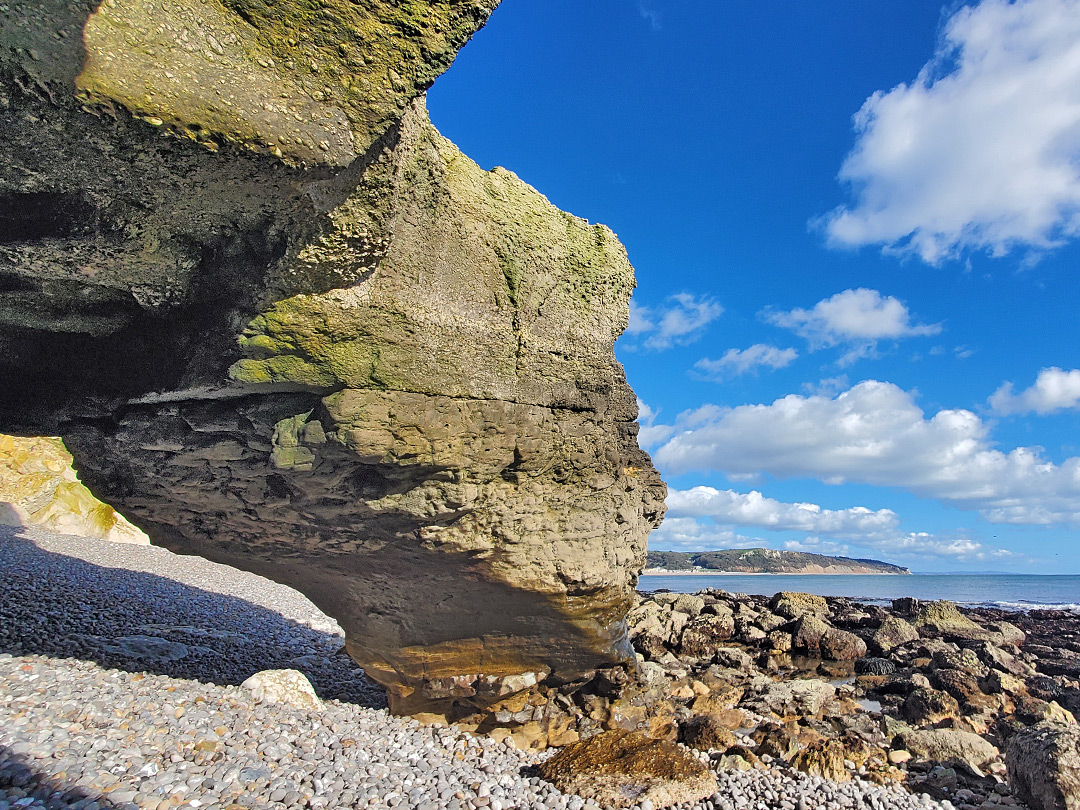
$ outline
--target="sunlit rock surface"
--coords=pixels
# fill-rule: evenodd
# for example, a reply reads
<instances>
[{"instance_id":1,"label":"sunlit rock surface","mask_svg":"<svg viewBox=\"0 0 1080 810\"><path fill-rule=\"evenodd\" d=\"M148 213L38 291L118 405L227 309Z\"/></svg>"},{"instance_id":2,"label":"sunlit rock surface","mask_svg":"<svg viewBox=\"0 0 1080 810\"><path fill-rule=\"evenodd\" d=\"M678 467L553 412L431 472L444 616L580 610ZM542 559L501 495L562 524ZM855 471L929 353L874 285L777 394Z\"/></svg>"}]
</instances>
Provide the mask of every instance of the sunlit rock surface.
<instances>
[{"instance_id":1,"label":"sunlit rock surface","mask_svg":"<svg viewBox=\"0 0 1080 810\"><path fill-rule=\"evenodd\" d=\"M662 518L664 485L636 440L636 404L611 347L626 324L634 273L612 232L562 212L506 170L483 171L437 133L427 120L422 93L490 13L496 0L445 2L190 0L25 1L9 4L0 28L0 286L0 431L63 435L85 482L163 545L263 573L300 589L345 626L350 653L388 687L397 711L465 712L543 677L568 678L630 655L624 624L649 532Z\"/></svg>"}]
</instances>

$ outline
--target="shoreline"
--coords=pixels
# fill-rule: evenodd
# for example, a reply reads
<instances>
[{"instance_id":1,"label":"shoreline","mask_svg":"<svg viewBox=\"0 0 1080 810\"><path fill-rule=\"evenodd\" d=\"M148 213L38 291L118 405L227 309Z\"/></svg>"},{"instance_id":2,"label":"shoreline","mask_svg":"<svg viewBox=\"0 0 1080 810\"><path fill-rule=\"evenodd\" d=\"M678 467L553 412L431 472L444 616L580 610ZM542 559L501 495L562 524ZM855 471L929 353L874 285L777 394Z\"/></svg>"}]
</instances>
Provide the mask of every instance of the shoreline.
<instances>
[{"instance_id":1,"label":"shoreline","mask_svg":"<svg viewBox=\"0 0 1080 810\"><path fill-rule=\"evenodd\" d=\"M912 572L877 572L861 571L857 572L845 571L791 572L750 572L709 570L695 571L655 569L645 569L639 576L913 576Z\"/></svg>"}]
</instances>

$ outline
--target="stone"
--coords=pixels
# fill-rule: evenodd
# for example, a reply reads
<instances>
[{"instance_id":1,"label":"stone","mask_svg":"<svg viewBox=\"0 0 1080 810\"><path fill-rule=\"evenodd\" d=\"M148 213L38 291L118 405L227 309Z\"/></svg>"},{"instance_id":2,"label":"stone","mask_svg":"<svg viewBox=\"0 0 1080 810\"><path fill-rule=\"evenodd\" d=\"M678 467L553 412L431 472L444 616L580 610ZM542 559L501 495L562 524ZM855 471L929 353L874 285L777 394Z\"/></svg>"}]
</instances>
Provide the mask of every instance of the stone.
<instances>
[{"instance_id":1,"label":"stone","mask_svg":"<svg viewBox=\"0 0 1080 810\"><path fill-rule=\"evenodd\" d=\"M871 637L871 642L878 651L887 652L899 646L918 640L920 635L917 630L912 624L897 616L887 616Z\"/></svg>"},{"instance_id":2,"label":"stone","mask_svg":"<svg viewBox=\"0 0 1080 810\"><path fill-rule=\"evenodd\" d=\"M817 679L804 679L780 682L759 679L753 682L759 693L754 697L744 700L744 704L761 713L771 713L779 717L799 717L818 715L826 703L836 695L836 688L827 682Z\"/></svg>"},{"instance_id":3,"label":"stone","mask_svg":"<svg viewBox=\"0 0 1080 810\"><path fill-rule=\"evenodd\" d=\"M682 723L679 730L679 741L688 746L697 750L706 751L714 750L725 751L735 744L735 738L731 731L719 722L715 717L708 715L697 715Z\"/></svg>"},{"instance_id":4,"label":"stone","mask_svg":"<svg viewBox=\"0 0 1080 810\"><path fill-rule=\"evenodd\" d=\"M815 743L799 751L791 760L791 764L795 769L811 775L819 776L838 782L851 781L851 774L844 765L845 755L843 744L838 740L825 740Z\"/></svg>"},{"instance_id":5,"label":"stone","mask_svg":"<svg viewBox=\"0 0 1080 810\"><path fill-rule=\"evenodd\" d=\"M794 592L779 592L773 596L769 603L769 608L775 613L789 620L799 619L808 613L822 618L828 615L828 604L824 597L810 594Z\"/></svg>"},{"instance_id":6,"label":"stone","mask_svg":"<svg viewBox=\"0 0 1080 810\"><path fill-rule=\"evenodd\" d=\"M951 729L923 729L907 731L898 736L898 740L901 747L916 756L933 762L945 764L956 762L982 769L999 757L999 750L985 739L971 732Z\"/></svg>"},{"instance_id":7,"label":"stone","mask_svg":"<svg viewBox=\"0 0 1080 810\"><path fill-rule=\"evenodd\" d=\"M874 657L864 657L856 661L854 666L856 674L877 675L890 675L896 672L896 665L890 660L884 658Z\"/></svg>"},{"instance_id":8,"label":"stone","mask_svg":"<svg viewBox=\"0 0 1080 810\"><path fill-rule=\"evenodd\" d=\"M960 716L960 708L958 702L948 693L935 689L923 687L917 687L909 694L902 705L900 713L904 720L915 725L932 725L947 719L953 719Z\"/></svg>"},{"instance_id":9,"label":"stone","mask_svg":"<svg viewBox=\"0 0 1080 810\"><path fill-rule=\"evenodd\" d=\"M1021 730L1010 740L1006 755L1009 783L1015 796L1033 810L1077 810L1080 806L1080 726L1044 721L1031 728Z\"/></svg>"},{"instance_id":10,"label":"stone","mask_svg":"<svg viewBox=\"0 0 1080 810\"><path fill-rule=\"evenodd\" d=\"M866 643L858 636L853 633L835 628L830 628L820 639L819 645L823 657L831 660L842 661L852 661L862 658L867 652Z\"/></svg>"},{"instance_id":11,"label":"stone","mask_svg":"<svg viewBox=\"0 0 1080 810\"><path fill-rule=\"evenodd\" d=\"M251 693L253 698L259 703L284 704L303 709L318 710L322 708L322 704L306 676L297 670L285 669L259 671L247 679L240 685Z\"/></svg>"},{"instance_id":12,"label":"stone","mask_svg":"<svg viewBox=\"0 0 1080 810\"><path fill-rule=\"evenodd\" d=\"M617 730L604 732L589 739L566 746L538 767L539 775L565 793L572 793L606 807L632 807L648 800L658 809L675 804L696 802L717 792L716 779L707 767L694 757L671 743L652 739L641 733Z\"/></svg>"},{"instance_id":13,"label":"stone","mask_svg":"<svg viewBox=\"0 0 1080 810\"><path fill-rule=\"evenodd\" d=\"M824 620L814 613L807 613L798 620L792 633L792 645L793 649L806 653L815 655L819 654L823 637L832 629Z\"/></svg>"},{"instance_id":14,"label":"stone","mask_svg":"<svg viewBox=\"0 0 1080 810\"><path fill-rule=\"evenodd\" d=\"M947 600L940 600L932 602L919 603L914 622L915 627L932 627L946 638L979 639L989 637L989 632L961 613L957 608L955 604Z\"/></svg>"},{"instance_id":15,"label":"stone","mask_svg":"<svg viewBox=\"0 0 1080 810\"><path fill-rule=\"evenodd\" d=\"M637 440L637 403L612 348L626 324L634 277L624 249L610 230L560 211L508 170L484 171L439 134L428 120L422 94L498 4L495 0L393 3L371 0L281 1L172 0L91 4L49 0L18 4L0 17L0 138L6 146L0 178L0 380L0 432L62 437L86 486L169 549L250 570L304 591L346 630L348 653L387 688L394 712L469 710L499 698L501 680L539 671L568 681L633 657L624 622L645 557L647 535L663 519L665 486ZM220 48L188 47L192 30L214 37Z\"/></svg>"}]
</instances>

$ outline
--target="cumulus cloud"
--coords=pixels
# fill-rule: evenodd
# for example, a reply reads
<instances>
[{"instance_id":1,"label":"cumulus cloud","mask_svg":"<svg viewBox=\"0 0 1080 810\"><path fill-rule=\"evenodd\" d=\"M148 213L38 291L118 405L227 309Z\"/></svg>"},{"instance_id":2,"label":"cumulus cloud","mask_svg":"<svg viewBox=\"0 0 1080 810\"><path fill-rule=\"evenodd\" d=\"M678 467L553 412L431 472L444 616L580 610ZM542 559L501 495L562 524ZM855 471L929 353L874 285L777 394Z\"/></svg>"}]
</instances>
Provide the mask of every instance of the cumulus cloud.
<instances>
[{"instance_id":1,"label":"cumulus cloud","mask_svg":"<svg viewBox=\"0 0 1080 810\"><path fill-rule=\"evenodd\" d=\"M1080 232L1080 0L984 0L976 5L961 7L947 22L935 54L912 82L870 96L854 118L857 141L842 165L838 178L852 189L854 203L837 208L822 220L831 244L846 246L881 244L887 252L916 255L932 265L957 256L965 249L986 250L998 256L1019 245L1047 249Z\"/></svg>"},{"instance_id":2,"label":"cumulus cloud","mask_svg":"<svg viewBox=\"0 0 1080 810\"><path fill-rule=\"evenodd\" d=\"M844 342L871 341L933 335L941 332L942 324L912 324L910 311L898 298L883 295L875 290L859 288L845 290L819 302L810 309L797 308L787 312L781 311L765 310L762 315L769 323L792 330L816 347L831 346Z\"/></svg>"},{"instance_id":3,"label":"cumulus cloud","mask_svg":"<svg viewBox=\"0 0 1080 810\"><path fill-rule=\"evenodd\" d=\"M1066 371L1057 367L1043 368L1038 374L1034 385L1017 394L1013 392L1013 382L1005 382L989 399L989 405L994 412L1000 415L1027 413L1049 414L1058 411L1080 408L1080 370L1076 369Z\"/></svg>"},{"instance_id":4,"label":"cumulus cloud","mask_svg":"<svg viewBox=\"0 0 1080 810\"><path fill-rule=\"evenodd\" d=\"M716 360L704 358L696 362L694 368L711 378L721 379L726 376L739 375L762 368L780 369L789 365L798 357L798 352L793 348L780 349L766 344L755 344L743 350L733 348L726 351L722 357Z\"/></svg>"},{"instance_id":5,"label":"cumulus cloud","mask_svg":"<svg viewBox=\"0 0 1080 810\"><path fill-rule=\"evenodd\" d=\"M706 407L680 415L671 438L653 453L654 460L670 475L703 470L719 470L731 477L749 477L766 473L780 478L811 477L832 484L853 482L901 488L963 508L976 510L992 522L1026 524L1080 524L1080 458L1071 457L1058 466L1045 458L1038 447L1018 447L1006 453L994 447L987 424L969 410L942 410L928 419L911 394L890 383L871 380L860 383L835 397L789 395L767 405L746 405L733 408Z\"/></svg>"},{"instance_id":6,"label":"cumulus cloud","mask_svg":"<svg viewBox=\"0 0 1080 810\"><path fill-rule=\"evenodd\" d=\"M629 325L626 330L627 335L644 337L644 346L649 349L662 350L678 345L687 345L699 339L706 326L721 315L724 310L720 304L707 296L697 297L688 293L679 293L668 298L665 306L656 308L640 306L631 300Z\"/></svg>"},{"instance_id":7,"label":"cumulus cloud","mask_svg":"<svg viewBox=\"0 0 1080 810\"><path fill-rule=\"evenodd\" d=\"M801 531L832 537L847 538L881 536L894 531L898 523L897 515L889 509L873 510L863 507L855 507L839 510L830 510L813 503L786 503L765 496L757 490L744 493L705 486L697 486L687 490L670 490L667 499L669 513L676 516L709 517L718 523L749 527Z\"/></svg>"}]
</instances>

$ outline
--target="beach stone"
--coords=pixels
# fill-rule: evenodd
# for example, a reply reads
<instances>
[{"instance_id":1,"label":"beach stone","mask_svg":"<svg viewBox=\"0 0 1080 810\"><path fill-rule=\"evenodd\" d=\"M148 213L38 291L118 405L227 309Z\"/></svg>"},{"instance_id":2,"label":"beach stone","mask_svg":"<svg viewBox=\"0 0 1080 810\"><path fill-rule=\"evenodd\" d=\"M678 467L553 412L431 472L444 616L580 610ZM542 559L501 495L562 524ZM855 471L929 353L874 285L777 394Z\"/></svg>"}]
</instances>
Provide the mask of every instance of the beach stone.
<instances>
[{"instance_id":1,"label":"beach stone","mask_svg":"<svg viewBox=\"0 0 1080 810\"><path fill-rule=\"evenodd\" d=\"M825 778L837 782L846 782L852 778L844 763L845 757L844 745L838 740L824 740L815 743L799 751L791 760L792 767L804 773Z\"/></svg>"},{"instance_id":2,"label":"beach stone","mask_svg":"<svg viewBox=\"0 0 1080 810\"><path fill-rule=\"evenodd\" d=\"M307 677L299 671L287 669L260 671L245 680L241 686L250 691L254 699L260 703L284 704L300 708L318 710L323 706Z\"/></svg>"},{"instance_id":3,"label":"beach stone","mask_svg":"<svg viewBox=\"0 0 1080 810\"><path fill-rule=\"evenodd\" d=\"M755 698L744 701L747 706L762 713L770 713L780 717L792 717L811 716L819 714L826 702L835 697L837 690L834 686L820 679L804 679L780 682L762 680L754 680L753 686L759 691Z\"/></svg>"},{"instance_id":4,"label":"beach stone","mask_svg":"<svg viewBox=\"0 0 1080 810\"><path fill-rule=\"evenodd\" d=\"M616 730L601 733L589 739L567 746L539 766L539 775L564 792L573 793L607 807L633 807L648 799L656 809L675 804L696 802L716 792L717 784L714 775L697 759L671 743L652 739L638 732Z\"/></svg>"},{"instance_id":5,"label":"beach stone","mask_svg":"<svg viewBox=\"0 0 1080 810\"><path fill-rule=\"evenodd\" d=\"M902 618L895 616L887 616L871 637L871 642L879 651L887 652L895 648L919 639L919 634L915 626Z\"/></svg>"},{"instance_id":6,"label":"beach stone","mask_svg":"<svg viewBox=\"0 0 1080 810\"><path fill-rule=\"evenodd\" d=\"M960 716L960 707L955 698L945 692L931 688L918 687L909 694L902 705L900 713L904 720L915 725L931 725L946 719L956 718Z\"/></svg>"},{"instance_id":7,"label":"beach stone","mask_svg":"<svg viewBox=\"0 0 1080 810\"><path fill-rule=\"evenodd\" d=\"M890 675L896 672L896 666L891 660L878 657L863 657L855 662L854 669L857 674L878 675Z\"/></svg>"},{"instance_id":8,"label":"beach stone","mask_svg":"<svg viewBox=\"0 0 1080 810\"><path fill-rule=\"evenodd\" d=\"M929 626L947 638L951 637L966 639L983 639L990 635L988 631L961 613L953 602L946 600L920 603L917 610L914 623L916 628Z\"/></svg>"},{"instance_id":9,"label":"beach stone","mask_svg":"<svg viewBox=\"0 0 1080 810\"><path fill-rule=\"evenodd\" d=\"M822 656L829 659L839 661L852 661L864 657L867 651L867 647L863 639L853 633L835 628L829 628L820 639L819 644Z\"/></svg>"},{"instance_id":10,"label":"beach stone","mask_svg":"<svg viewBox=\"0 0 1080 810\"><path fill-rule=\"evenodd\" d=\"M792 645L794 649L808 653L816 654L819 652L822 638L832 629L817 613L806 613L799 618L792 633Z\"/></svg>"},{"instance_id":11,"label":"beach stone","mask_svg":"<svg viewBox=\"0 0 1080 810\"><path fill-rule=\"evenodd\" d=\"M827 616L829 611L828 604L824 597L800 592L779 592L773 596L769 603L769 607L771 611L789 620L799 619L808 613L820 617Z\"/></svg>"},{"instance_id":12,"label":"beach stone","mask_svg":"<svg viewBox=\"0 0 1080 810\"><path fill-rule=\"evenodd\" d=\"M981 770L999 757L999 750L988 741L974 733L952 728L913 730L902 733L898 738L900 747L923 759L939 763L959 762Z\"/></svg>"},{"instance_id":13,"label":"beach stone","mask_svg":"<svg viewBox=\"0 0 1080 810\"><path fill-rule=\"evenodd\" d=\"M684 722L679 728L679 741L688 746L697 750L706 751L714 750L725 751L736 743L735 738L731 731L719 722L715 717L708 715L697 715Z\"/></svg>"},{"instance_id":14,"label":"beach stone","mask_svg":"<svg viewBox=\"0 0 1080 810\"><path fill-rule=\"evenodd\" d=\"M1080 806L1080 727L1052 722L1042 722L1031 728L1020 731L1011 739L1006 754L1009 782L1015 796L1034 810L1077 810Z\"/></svg>"}]
</instances>

